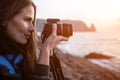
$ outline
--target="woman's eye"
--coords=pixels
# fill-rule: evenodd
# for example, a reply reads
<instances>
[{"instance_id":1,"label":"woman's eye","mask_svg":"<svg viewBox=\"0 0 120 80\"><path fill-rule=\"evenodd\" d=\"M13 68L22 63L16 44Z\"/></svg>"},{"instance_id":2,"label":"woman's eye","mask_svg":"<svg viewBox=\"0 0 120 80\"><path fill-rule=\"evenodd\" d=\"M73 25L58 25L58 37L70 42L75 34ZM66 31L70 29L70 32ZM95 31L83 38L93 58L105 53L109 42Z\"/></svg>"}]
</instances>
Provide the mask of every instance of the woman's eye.
<instances>
[{"instance_id":1,"label":"woman's eye","mask_svg":"<svg viewBox=\"0 0 120 80\"><path fill-rule=\"evenodd\" d=\"M23 19L28 22L33 23L32 19Z\"/></svg>"},{"instance_id":2,"label":"woman's eye","mask_svg":"<svg viewBox=\"0 0 120 80\"><path fill-rule=\"evenodd\" d=\"M23 19L26 21L31 21L31 19Z\"/></svg>"}]
</instances>

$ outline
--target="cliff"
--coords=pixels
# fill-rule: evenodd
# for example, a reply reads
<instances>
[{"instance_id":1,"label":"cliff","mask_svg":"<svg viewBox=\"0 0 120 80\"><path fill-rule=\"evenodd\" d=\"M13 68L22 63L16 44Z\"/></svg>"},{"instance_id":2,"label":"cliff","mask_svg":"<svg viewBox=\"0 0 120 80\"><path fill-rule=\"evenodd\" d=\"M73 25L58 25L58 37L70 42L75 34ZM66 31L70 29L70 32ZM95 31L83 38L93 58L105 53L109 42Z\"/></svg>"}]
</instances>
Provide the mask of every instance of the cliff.
<instances>
[{"instance_id":1,"label":"cliff","mask_svg":"<svg viewBox=\"0 0 120 80\"><path fill-rule=\"evenodd\" d=\"M90 31L95 32L96 30L96 28L93 23L92 26L90 28L88 27L87 26L83 21L71 20L61 20L61 22L66 22L71 23L73 27L73 31L81 32L85 32ZM37 31L41 32L43 28L44 24L44 22L47 20L43 19L37 19L36 23L37 27Z\"/></svg>"},{"instance_id":2,"label":"cliff","mask_svg":"<svg viewBox=\"0 0 120 80\"><path fill-rule=\"evenodd\" d=\"M89 29L89 31L96 31L95 25L93 24L92 23Z\"/></svg>"}]
</instances>

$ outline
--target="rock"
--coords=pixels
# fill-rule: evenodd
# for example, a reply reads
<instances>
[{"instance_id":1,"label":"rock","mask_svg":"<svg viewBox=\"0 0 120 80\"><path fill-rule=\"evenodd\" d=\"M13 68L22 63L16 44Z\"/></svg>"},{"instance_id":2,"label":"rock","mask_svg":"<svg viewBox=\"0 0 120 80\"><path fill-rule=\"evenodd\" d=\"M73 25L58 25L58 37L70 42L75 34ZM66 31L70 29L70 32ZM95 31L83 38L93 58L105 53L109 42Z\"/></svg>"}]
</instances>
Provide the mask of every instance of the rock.
<instances>
[{"instance_id":1,"label":"rock","mask_svg":"<svg viewBox=\"0 0 120 80\"><path fill-rule=\"evenodd\" d=\"M96 30L95 26L93 25L95 24L91 24L91 25L89 29L91 31L95 32Z\"/></svg>"},{"instance_id":2,"label":"rock","mask_svg":"<svg viewBox=\"0 0 120 80\"><path fill-rule=\"evenodd\" d=\"M89 54L85 56L85 58L89 59L93 58L91 59L111 59L115 57L111 56L105 55L101 53L92 52L90 53Z\"/></svg>"}]
</instances>

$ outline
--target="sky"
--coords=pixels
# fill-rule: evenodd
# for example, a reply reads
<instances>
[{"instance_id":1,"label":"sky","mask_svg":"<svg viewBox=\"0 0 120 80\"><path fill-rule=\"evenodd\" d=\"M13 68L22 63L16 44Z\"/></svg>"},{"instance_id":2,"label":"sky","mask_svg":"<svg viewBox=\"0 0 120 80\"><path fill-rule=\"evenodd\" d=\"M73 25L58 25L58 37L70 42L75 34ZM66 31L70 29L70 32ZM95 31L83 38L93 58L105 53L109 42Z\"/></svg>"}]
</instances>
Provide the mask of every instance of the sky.
<instances>
[{"instance_id":1,"label":"sky","mask_svg":"<svg viewBox=\"0 0 120 80\"><path fill-rule=\"evenodd\" d=\"M37 18L41 18L45 19L50 18L57 18L64 19L77 20L81 20L87 24L89 26L90 26L92 22L96 27L101 28L99 27L113 27L113 26L118 28L119 26L120 28L120 0L33 0L35 3L37 7ZM109 28L111 29L113 28Z\"/></svg>"}]
</instances>

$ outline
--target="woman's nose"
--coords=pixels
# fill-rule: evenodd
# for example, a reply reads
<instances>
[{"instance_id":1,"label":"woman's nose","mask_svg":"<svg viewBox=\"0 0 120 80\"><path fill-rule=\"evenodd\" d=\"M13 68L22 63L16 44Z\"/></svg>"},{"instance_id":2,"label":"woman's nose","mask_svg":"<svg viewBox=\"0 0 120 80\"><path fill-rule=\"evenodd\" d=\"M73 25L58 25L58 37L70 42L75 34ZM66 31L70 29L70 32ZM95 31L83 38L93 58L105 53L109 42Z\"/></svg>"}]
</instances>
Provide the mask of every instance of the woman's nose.
<instances>
[{"instance_id":1,"label":"woman's nose","mask_svg":"<svg viewBox=\"0 0 120 80\"><path fill-rule=\"evenodd\" d=\"M29 31L32 32L35 30L33 26L31 26L33 25L29 26Z\"/></svg>"}]
</instances>

